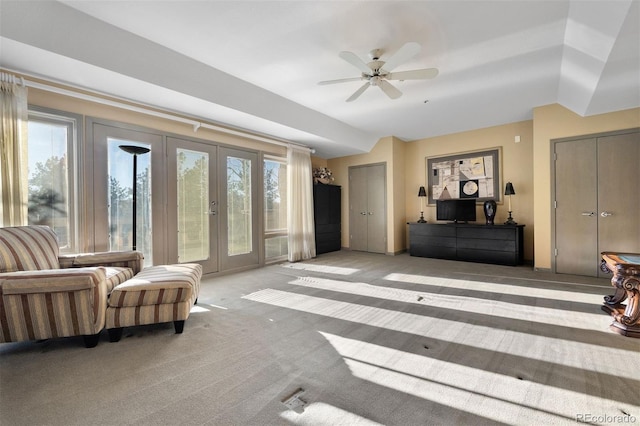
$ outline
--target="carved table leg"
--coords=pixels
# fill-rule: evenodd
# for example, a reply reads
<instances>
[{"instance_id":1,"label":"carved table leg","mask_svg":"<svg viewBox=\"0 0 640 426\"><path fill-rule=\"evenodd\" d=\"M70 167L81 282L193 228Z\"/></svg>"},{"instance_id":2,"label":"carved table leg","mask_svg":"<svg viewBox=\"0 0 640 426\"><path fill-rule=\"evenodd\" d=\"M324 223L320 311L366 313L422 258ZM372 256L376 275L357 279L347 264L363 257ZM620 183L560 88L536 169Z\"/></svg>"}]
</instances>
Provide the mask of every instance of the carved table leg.
<instances>
[{"instance_id":1,"label":"carved table leg","mask_svg":"<svg viewBox=\"0 0 640 426\"><path fill-rule=\"evenodd\" d=\"M616 309L613 306L611 314L615 320L610 327L613 331L626 336L640 338L640 292L639 285L640 283L637 279L631 278L624 281L623 285L626 290L627 303L625 310L623 305Z\"/></svg>"}]
</instances>

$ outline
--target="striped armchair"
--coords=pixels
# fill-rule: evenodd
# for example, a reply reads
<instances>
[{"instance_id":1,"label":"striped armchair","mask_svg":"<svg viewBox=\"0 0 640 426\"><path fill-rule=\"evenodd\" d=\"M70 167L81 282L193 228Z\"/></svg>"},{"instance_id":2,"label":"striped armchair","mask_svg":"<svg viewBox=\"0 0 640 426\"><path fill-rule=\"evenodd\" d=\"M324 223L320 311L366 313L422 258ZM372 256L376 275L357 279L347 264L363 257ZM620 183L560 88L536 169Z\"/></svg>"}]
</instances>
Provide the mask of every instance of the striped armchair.
<instances>
[{"instance_id":1,"label":"striped armchair","mask_svg":"<svg viewBox=\"0 0 640 426\"><path fill-rule=\"evenodd\" d=\"M138 252L109 252L71 255L60 255L56 234L47 226L0 227L0 342L12 342L74 336L84 336L85 347L97 346L99 333L105 326L107 297L114 287L131 278L143 268L143 255Z\"/></svg>"}]
</instances>

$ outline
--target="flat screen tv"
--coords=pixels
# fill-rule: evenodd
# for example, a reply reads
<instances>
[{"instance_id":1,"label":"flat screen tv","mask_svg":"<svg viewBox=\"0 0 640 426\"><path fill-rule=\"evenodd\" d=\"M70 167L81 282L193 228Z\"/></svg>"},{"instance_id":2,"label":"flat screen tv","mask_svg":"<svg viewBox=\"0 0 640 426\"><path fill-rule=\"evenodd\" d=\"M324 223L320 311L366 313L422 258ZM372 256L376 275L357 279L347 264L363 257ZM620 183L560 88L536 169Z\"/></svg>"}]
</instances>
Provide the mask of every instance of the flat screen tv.
<instances>
[{"instance_id":1,"label":"flat screen tv","mask_svg":"<svg viewBox=\"0 0 640 426\"><path fill-rule=\"evenodd\" d=\"M462 222L471 222L476 221L476 203L474 199L453 199L451 200L436 200L436 219L439 220L451 221L455 223Z\"/></svg>"}]
</instances>

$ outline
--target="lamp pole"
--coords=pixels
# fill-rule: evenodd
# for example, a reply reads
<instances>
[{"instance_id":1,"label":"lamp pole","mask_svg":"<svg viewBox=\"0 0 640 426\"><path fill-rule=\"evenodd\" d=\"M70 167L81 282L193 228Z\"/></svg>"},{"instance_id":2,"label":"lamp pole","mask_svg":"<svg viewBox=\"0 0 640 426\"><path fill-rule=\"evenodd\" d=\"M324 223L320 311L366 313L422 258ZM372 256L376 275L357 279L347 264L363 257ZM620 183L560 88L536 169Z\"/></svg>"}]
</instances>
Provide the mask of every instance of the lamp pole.
<instances>
[{"instance_id":1,"label":"lamp pole","mask_svg":"<svg viewBox=\"0 0 640 426\"><path fill-rule=\"evenodd\" d=\"M119 148L128 153L133 155L133 178L132 199L133 197L132 208L133 213L132 216L132 250L136 252L136 244L137 222L137 156L139 155L148 153L150 149L145 147L130 145L120 145Z\"/></svg>"}]
</instances>

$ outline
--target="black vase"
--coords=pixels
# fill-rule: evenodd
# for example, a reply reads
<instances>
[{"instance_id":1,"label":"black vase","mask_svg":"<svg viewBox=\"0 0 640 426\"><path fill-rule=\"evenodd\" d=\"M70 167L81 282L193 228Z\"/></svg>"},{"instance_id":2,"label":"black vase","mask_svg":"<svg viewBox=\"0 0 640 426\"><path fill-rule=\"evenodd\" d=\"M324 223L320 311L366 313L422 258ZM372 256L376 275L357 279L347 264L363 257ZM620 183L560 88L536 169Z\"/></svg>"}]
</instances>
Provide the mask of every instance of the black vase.
<instances>
[{"instance_id":1,"label":"black vase","mask_svg":"<svg viewBox=\"0 0 640 426\"><path fill-rule=\"evenodd\" d=\"M486 224L488 225L492 225L494 224L494 220L497 208L497 203L493 200L486 200L483 205L483 209L486 219Z\"/></svg>"}]
</instances>

